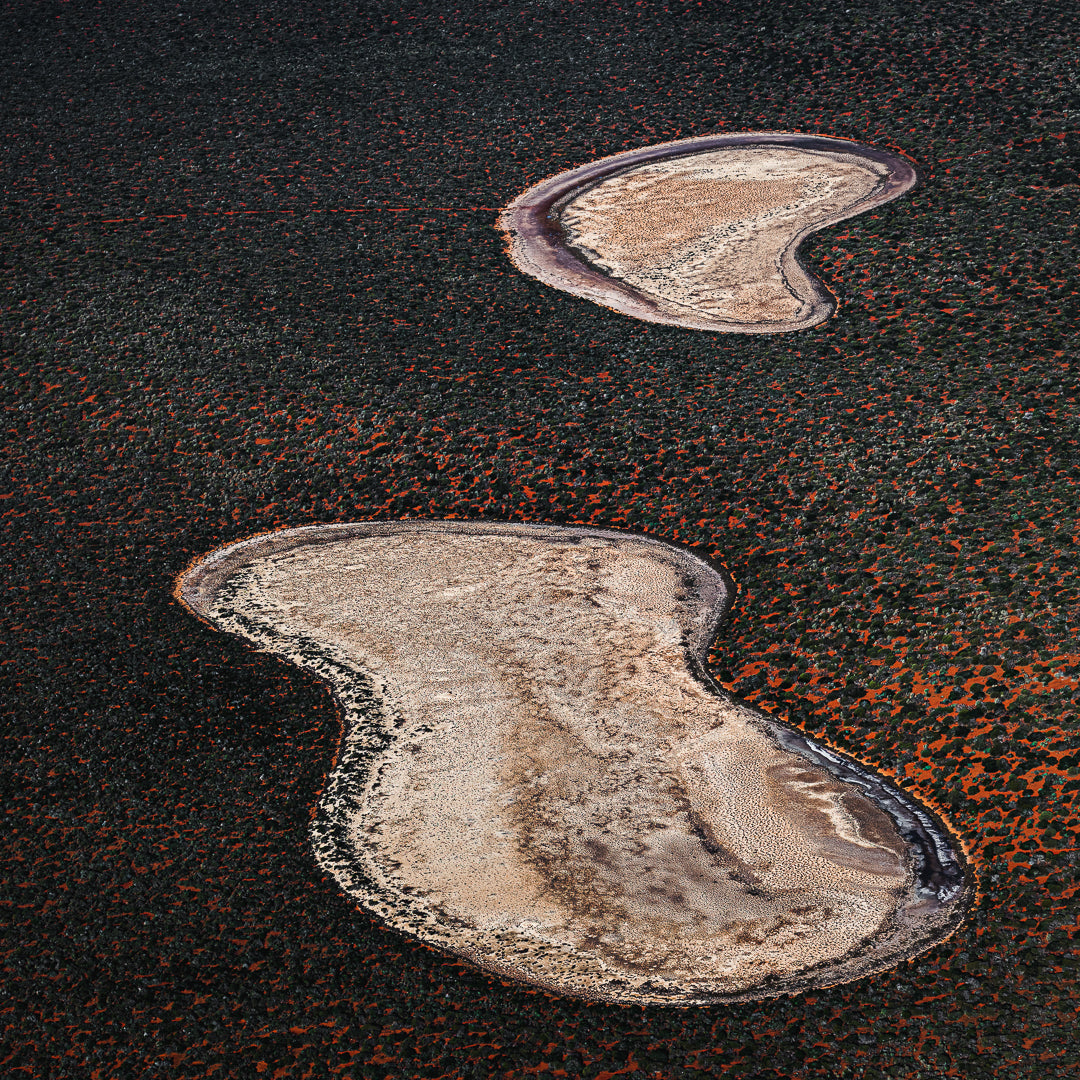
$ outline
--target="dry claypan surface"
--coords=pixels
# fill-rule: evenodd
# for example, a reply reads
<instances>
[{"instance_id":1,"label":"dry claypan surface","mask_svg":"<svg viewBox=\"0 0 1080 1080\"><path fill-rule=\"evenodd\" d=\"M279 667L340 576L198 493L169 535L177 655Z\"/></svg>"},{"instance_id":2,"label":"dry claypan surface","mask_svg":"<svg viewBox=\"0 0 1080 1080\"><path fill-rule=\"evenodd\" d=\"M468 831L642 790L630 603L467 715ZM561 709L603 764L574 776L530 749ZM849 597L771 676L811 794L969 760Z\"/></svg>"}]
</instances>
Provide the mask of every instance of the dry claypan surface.
<instances>
[{"instance_id":1,"label":"dry claypan surface","mask_svg":"<svg viewBox=\"0 0 1080 1080\"><path fill-rule=\"evenodd\" d=\"M899 196L916 182L913 166L898 156L842 140L821 137L749 134L687 140L618 155L552 178L522 194L504 212L500 223L510 237L510 255L519 269L543 281L638 318L694 328L736 332L774 332L804 329L825 320L834 308L830 294L797 262L796 249L809 233Z\"/></svg>"},{"instance_id":2,"label":"dry claypan surface","mask_svg":"<svg viewBox=\"0 0 1080 1080\"><path fill-rule=\"evenodd\" d=\"M299 528L232 545L195 564L180 580L179 596L199 616L327 678L347 712L346 743L313 825L316 854L346 890L386 924L465 957L491 971L567 994L606 1000L696 1002L752 998L848 980L892 965L948 935L960 919L969 894L955 846L941 824L880 778L721 694L701 666L730 595L726 578L687 550L636 535L584 528L453 522L401 522Z\"/></svg>"}]
</instances>

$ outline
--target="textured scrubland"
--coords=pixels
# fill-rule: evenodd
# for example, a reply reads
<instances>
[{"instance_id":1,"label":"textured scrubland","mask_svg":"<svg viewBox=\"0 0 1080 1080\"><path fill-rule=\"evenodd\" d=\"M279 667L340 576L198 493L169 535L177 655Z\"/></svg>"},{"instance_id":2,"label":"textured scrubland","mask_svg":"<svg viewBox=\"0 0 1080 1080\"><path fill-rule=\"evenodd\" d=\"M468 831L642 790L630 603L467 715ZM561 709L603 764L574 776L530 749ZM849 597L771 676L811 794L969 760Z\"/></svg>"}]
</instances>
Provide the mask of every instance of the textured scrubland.
<instances>
[{"instance_id":1,"label":"textured scrubland","mask_svg":"<svg viewBox=\"0 0 1080 1080\"><path fill-rule=\"evenodd\" d=\"M226 1076L479 1077L529 1074L780 1077L1065 1077L1076 1074L1078 691L1076 232L1080 114L1071 56L1078 29L1074 4L945 4L935 11L848 1L843 5L471 5L445 16L405 5L65 5L5 8L0 35L10 44L5 116L2 558L4 569L3 1070L18 1077ZM169 597L173 579L194 555L275 526L426 515L627 526L694 545L727 565L740 590L711 664L732 691L885 771L945 813L968 845L982 893L956 937L888 975L796 998L689 1010L585 1005L507 986L379 928L314 868L307 824L339 743L339 711L320 683L195 622ZM647 142L740 128L817 131L901 150L919 162L924 184L894 204L814 236L803 255L839 298L838 314L810 332L753 338L643 325L551 290L513 271L493 224L499 206L546 175Z\"/></svg>"}]
</instances>

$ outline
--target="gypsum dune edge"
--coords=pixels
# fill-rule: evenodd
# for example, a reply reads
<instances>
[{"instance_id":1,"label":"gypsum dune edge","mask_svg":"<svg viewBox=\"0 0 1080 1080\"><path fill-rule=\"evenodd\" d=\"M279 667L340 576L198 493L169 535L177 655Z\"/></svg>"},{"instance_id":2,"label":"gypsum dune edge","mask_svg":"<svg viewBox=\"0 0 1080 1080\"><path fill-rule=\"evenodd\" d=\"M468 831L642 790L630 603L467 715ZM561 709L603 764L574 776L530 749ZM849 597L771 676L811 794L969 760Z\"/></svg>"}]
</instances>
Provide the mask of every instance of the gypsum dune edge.
<instances>
[{"instance_id":1,"label":"gypsum dune edge","mask_svg":"<svg viewBox=\"0 0 1080 1080\"><path fill-rule=\"evenodd\" d=\"M547 284L638 319L696 329L744 333L790 332L818 325L835 310L834 298L798 259L799 246L809 234L900 197L918 182L914 165L899 154L827 136L768 132L715 135L675 141L612 155L554 176L524 191L502 211L498 224L507 239L509 258L519 270ZM800 206L790 202L800 184L805 195L817 186L817 195ZM758 215L739 218L739 207L759 205ZM730 177L740 171L759 174L757 179Z\"/></svg>"},{"instance_id":2,"label":"gypsum dune edge","mask_svg":"<svg viewBox=\"0 0 1080 1080\"><path fill-rule=\"evenodd\" d=\"M346 712L343 751L319 802L312 836L318 862L384 924L518 982L597 1001L688 1004L745 1000L835 984L886 969L946 938L959 925L971 895L960 847L937 817L872 771L728 697L705 672L707 650L732 595L725 575L690 550L631 533L576 527L486 523L407 521L299 528L234 543L196 562L178 580L177 595L195 614L327 679Z\"/></svg>"}]
</instances>

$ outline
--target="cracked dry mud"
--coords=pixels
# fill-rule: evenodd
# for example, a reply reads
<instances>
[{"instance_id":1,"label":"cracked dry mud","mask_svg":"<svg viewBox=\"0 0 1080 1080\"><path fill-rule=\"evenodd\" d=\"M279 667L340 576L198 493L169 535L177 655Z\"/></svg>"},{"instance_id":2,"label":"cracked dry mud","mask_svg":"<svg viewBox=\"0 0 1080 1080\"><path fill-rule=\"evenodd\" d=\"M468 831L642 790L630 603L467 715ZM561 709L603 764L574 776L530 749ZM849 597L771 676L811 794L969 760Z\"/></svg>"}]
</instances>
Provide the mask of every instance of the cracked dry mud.
<instances>
[{"instance_id":1,"label":"cracked dry mud","mask_svg":"<svg viewBox=\"0 0 1080 1080\"><path fill-rule=\"evenodd\" d=\"M878 776L724 695L704 671L704 657L731 595L726 577L689 551L646 537L597 529L515 524L407 521L300 528L231 545L194 564L179 580L178 595L199 616L328 679L346 713L344 746L312 826L317 857L351 895L386 925L453 952L492 972L561 993L611 1001L694 1003L754 998L845 981L895 964L950 934L968 901L961 857L941 822Z\"/></svg>"},{"instance_id":2,"label":"cracked dry mud","mask_svg":"<svg viewBox=\"0 0 1080 1080\"><path fill-rule=\"evenodd\" d=\"M555 176L520 195L503 213L499 223L510 239L510 256L519 269L547 283L641 319L701 329L736 332L777 332L804 329L825 320L835 307L828 291L801 266L795 252L807 234L897 197L916 183L913 166L901 157L842 139L763 133L696 138L628 152Z\"/></svg>"}]
</instances>

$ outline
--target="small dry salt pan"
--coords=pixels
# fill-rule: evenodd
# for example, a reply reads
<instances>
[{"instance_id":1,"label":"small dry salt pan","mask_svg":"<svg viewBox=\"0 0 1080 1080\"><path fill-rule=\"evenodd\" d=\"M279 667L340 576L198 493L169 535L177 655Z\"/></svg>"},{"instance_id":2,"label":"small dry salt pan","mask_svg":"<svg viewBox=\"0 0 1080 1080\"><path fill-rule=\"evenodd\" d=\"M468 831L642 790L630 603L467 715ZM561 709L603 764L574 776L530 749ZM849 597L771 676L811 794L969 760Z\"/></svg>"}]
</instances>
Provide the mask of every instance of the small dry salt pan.
<instances>
[{"instance_id":1,"label":"small dry salt pan","mask_svg":"<svg viewBox=\"0 0 1080 1080\"><path fill-rule=\"evenodd\" d=\"M825 320L836 306L827 290L807 272L795 255L807 234L898 197L916 182L913 165L897 155L844 140L772 133L706 137L675 142L616 155L554 177L526 191L505 209L499 223L510 239L510 257L520 270L545 282L637 318L700 329L748 333L801 330Z\"/></svg>"}]
</instances>

